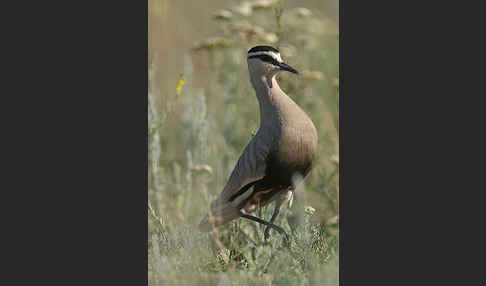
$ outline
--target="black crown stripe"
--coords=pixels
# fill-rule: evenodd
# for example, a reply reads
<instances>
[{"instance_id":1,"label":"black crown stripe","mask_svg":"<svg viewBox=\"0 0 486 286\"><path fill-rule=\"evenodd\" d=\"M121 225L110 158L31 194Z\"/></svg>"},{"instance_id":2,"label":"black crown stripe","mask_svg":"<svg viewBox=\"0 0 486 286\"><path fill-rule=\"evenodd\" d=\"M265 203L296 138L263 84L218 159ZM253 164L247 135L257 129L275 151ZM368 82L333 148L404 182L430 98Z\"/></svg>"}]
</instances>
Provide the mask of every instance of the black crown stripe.
<instances>
[{"instance_id":1,"label":"black crown stripe","mask_svg":"<svg viewBox=\"0 0 486 286\"><path fill-rule=\"evenodd\" d=\"M270 46L256 46L252 48L248 51L248 53L257 52L263 52L268 51L278 53L280 52L276 49Z\"/></svg>"}]
</instances>

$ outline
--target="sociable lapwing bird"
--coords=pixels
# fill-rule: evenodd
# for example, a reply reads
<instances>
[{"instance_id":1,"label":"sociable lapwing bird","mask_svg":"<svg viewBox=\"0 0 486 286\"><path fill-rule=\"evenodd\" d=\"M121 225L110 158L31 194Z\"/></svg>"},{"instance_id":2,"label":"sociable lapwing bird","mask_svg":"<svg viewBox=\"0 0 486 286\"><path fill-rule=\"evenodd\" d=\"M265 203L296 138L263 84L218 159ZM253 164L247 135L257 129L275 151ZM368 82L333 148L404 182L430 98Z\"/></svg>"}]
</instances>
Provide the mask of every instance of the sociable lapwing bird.
<instances>
[{"instance_id":1,"label":"sociable lapwing bird","mask_svg":"<svg viewBox=\"0 0 486 286\"><path fill-rule=\"evenodd\" d=\"M221 193L211 204L208 215L202 220L199 226L201 231L207 231L241 217L248 219L267 226L264 233L265 241L269 236L270 229L273 228L282 234L288 243L288 235L281 227L274 225L275 219L296 188L299 181L295 178L303 178L309 173L316 155L317 141L317 133L314 124L305 112L288 96L282 91L277 82L276 75L281 71L286 71L296 74L300 74L294 68L284 63L278 50L269 46L255 46L248 51L247 60L251 84L255 89L260 111L260 126L257 133L245 148ZM266 205L274 201L276 202L275 209L269 222L249 214L258 208Z\"/></svg>"}]
</instances>

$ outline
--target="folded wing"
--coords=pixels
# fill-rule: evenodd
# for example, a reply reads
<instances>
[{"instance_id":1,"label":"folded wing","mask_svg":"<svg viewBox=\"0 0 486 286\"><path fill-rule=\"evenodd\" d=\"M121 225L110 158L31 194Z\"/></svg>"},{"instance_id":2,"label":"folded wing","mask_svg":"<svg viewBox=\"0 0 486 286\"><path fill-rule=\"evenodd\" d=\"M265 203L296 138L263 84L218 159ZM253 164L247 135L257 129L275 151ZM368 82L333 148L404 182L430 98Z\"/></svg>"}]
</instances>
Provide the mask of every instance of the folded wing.
<instances>
[{"instance_id":1,"label":"folded wing","mask_svg":"<svg viewBox=\"0 0 486 286\"><path fill-rule=\"evenodd\" d=\"M210 211L214 226L222 225L234 219L239 217L237 205L253 194L254 189L252 184L265 176L266 167L266 161L267 157L270 152L271 144L257 134L246 147L232 172L228 181L217 199L212 202ZM208 231L213 227L208 216L200 223L200 229Z\"/></svg>"}]
</instances>

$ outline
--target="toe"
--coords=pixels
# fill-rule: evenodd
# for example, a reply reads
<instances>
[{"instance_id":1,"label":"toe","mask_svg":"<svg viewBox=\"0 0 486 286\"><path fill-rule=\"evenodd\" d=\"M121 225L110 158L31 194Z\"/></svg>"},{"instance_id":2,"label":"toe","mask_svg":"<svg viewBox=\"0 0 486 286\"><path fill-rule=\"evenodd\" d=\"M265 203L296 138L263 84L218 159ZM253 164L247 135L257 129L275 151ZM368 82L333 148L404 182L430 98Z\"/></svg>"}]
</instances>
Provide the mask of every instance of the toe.
<instances>
[{"instance_id":1,"label":"toe","mask_svg":"<svg viewBox=\"0 0 486 286\"><path fill-rule=\"evenodd\" d=\"M264 236L265 240L268 239L270 230L268 227L266 230L265 228Z\"/></svg>"}]
</instances>

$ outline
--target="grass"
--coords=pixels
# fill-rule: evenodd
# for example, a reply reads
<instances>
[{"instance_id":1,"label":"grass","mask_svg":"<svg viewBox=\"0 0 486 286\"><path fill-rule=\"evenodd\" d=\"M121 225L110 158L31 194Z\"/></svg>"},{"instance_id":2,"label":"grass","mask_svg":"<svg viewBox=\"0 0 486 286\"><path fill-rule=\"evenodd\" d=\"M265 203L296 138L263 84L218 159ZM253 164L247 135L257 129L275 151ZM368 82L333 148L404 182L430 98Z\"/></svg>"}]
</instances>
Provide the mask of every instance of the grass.
<instances>
[{"instance_id":1,"label":"grass","mask_svg":"<svg viewBox=\"0 0 486 286\"><path fill-rule=\"evenodd\" d=\"M251 5L238 4L225 11L216 11L212 21L217 29L217 35L195 45L193 50L188 51L178 82L174 82L173 94L161 94L152 78L158 67L151 63L149 73L149 178L148 205L149 211L148 232L148 265L149 285L338 285L338 279L339 203L338 110L339 85L338 80L338 36L337 25L319 14L303 8L286 9L282 1L258 1ZM319 137L319 152L315 166L299 190L291 207L284 210L275 223L291 234L291 249L282 248L282 236L273 230L268 244L263 242L263 227L247 220L238 219L212 233L202 233L197 230L197 225L207 212L209 202L219 194L243 149L259 127L258 104L249 80L245 56L248 49L256 44L267 44L278 47L286 61L302 73L301 78L282 72L278 80L283 90L307 112L316 125ZM194 61L206 68L204 88L197 88L195 82L202 76L194 73ZM273 209L272 204L254 214L268 220Z\"/></svg>"}]
</instances>

